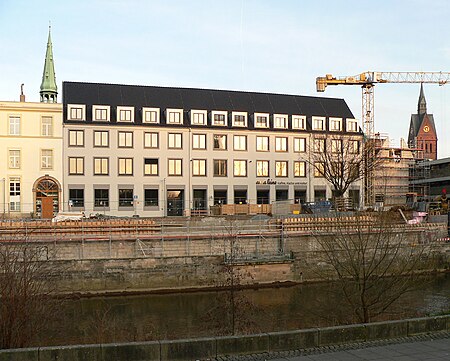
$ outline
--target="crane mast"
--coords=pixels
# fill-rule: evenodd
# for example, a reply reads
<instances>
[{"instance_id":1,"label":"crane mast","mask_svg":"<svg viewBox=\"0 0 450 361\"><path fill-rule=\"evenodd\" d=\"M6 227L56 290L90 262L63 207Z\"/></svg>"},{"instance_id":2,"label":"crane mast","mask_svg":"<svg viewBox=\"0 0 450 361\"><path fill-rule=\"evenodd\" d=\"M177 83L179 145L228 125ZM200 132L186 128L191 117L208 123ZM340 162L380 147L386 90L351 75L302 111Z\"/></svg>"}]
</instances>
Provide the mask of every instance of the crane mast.
<instances>
[{"instance_id":1,"label":"crane mast","mask_svg":"<svg viewBox=\"0 0 450 361\"><path fill-rule=\"evenodd\" d=\"M450 82L450 72L381 72L367 71L354 76L333 77L330 73L323 77L316 77L316 86L317 92L324 92L327 86L332 85L358 85L362 87L362 119L363 131L367 142L373 141L374 136L374 85L384 83L428 83L437 84L441 86ZM364 197L366 207L375 205L375 195L373 191L374 173L373 168L370 163L374 158L374 146L368 146L369 152L366 156L365 164L364 185L365 188Z\"/></svg>"}]
</instances>

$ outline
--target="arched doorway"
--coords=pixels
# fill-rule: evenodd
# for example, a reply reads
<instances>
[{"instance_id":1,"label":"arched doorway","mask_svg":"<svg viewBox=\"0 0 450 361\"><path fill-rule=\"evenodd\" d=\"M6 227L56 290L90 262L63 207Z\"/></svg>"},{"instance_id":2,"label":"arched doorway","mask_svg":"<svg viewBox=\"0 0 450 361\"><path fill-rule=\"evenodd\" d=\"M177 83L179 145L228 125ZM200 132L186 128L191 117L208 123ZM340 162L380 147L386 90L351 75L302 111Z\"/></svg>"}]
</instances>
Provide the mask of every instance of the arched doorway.
<instances>
[{"instance_id":1,"label":"arched doorway","mask_svg":"<svg viewBox=\"0 0 450 361\"><path fill-rule=\"evenodd\" d=\"M57 214L59 210L60 198L61 186L57 180L49 176L45 176L36 180L33 188L35 203L35 213L36 217L41 218L53 218Z\"/></svg>"}]
</instances>

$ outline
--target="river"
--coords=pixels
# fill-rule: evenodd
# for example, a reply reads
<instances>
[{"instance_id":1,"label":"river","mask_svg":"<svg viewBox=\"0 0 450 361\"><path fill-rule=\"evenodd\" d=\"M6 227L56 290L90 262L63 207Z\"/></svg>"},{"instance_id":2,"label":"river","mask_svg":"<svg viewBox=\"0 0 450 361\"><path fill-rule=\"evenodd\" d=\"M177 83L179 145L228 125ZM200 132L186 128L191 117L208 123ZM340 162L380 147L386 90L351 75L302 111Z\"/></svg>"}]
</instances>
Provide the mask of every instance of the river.
<instances>
[{"instance_id":1,"label":"river","mask_svg":"<svg viewBox=\"0 0 450 361\"><path fill-rule=\"evenodd\" d=\"M241 290L233 292L219 291L161 294L149 294L137 296L103 297L73 299L66 301L61 307L61 312L55 325L49 325L47 330L32 344L49 345L137 341L165 339L190 338L230 334L251 333L287 330L316 327L355 322L341 297L335 293L335 283L315 283L292 286ZM391 310L378 319L394 319L437 314L450 311L450 273L435 276L426 283L420 285L413 291L403 296Z\"/></svg>"}]
</instances>

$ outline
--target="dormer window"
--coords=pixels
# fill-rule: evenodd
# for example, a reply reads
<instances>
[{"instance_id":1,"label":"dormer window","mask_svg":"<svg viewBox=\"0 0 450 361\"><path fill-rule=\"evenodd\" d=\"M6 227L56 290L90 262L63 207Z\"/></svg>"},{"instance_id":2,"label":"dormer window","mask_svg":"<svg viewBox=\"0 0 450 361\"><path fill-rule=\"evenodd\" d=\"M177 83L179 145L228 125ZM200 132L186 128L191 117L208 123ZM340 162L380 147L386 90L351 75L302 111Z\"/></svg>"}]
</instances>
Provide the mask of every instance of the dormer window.
<instances>
[{"instance_id":1,"label":"dormer window","mask_svg":"<svg viewBox=\"0 0 450 361\"><path fill-rule=\"evenodd\" d=\"M254 124L255 128L268 128L269 126L269 114L263 113L255 113L254 116Z\"/></svg>"},{"instance_id":2,"label":"dormer window","mask_svg":"<svg viewBox=\"0 0 450 361\"><path fill-rule=\"evenodd\" d=\"M181 109L169 109L169 107L166 111L167 121L168 124L182 124L183 122L183 110Z\"/></svg>"},{"instance_id":3,"label":"dormer window","mask_svg":"<svg viewBox=\"0 0 450 361\"><path fill-rule=\"evenodd\" d=\"M325 118L323 117L312 117L312 122L313 130L325 130Z\"/></svg>"},{"instance_id":4,"label":"dormer window","mask_svg":"<svg viewBox=\"0 0 450 361\"><path fill-rule=\"evenodd\" d=\"M274 128L283 129L287 129L288 121L288 115L274 114Z\"/></svg>"},{"instance_id":5,"label":"dormer window","mask_svg":"<svg viewBox=\"0 0 450 361\"><path fill-rule=\"evenodd\" d=\"M306 116L294 115L292 117L292 129L305 130L306 128Z\"/></svg>"},{"instance_id":6,"label":"dormer window","mask_svg":"<svg viewBox=\"0 0 450 361\"><path fill-rule=\"evenodd\" d=\"M212 111L212 125L217 126L226 126L227 124L227 112L225 111Z\"/></svg>"},{"instance_id":7,"label":"dormer window","mask_svg":"<svg viewBox=\"0 0 450 361\"><path fill-rule=\"evenodd\" d=\"M340 118L329 118L329 127L330 131L341 131L342 129L342 119Z\"/></svg>"},{"instance_id":8,"label":"dormer window","mask_svg":"<svg viewBox=\"0 0 450 361\"><path fill-rule=\"evenodd\" d=\"M191 124L196 125L206 125L207 123L206 118L207 120L207 112L204 110L191 110Z\"/></svg>"},{"instance_id":9,"label":"dormer window","mask_svg":"<svg viewBox=\"0 0 450 361\"><path fill-rule=\"evenodd\" d=\"M67 116L68 120L76 120L83 121L86 119L85 116L85 105L77 104L68 104L67 112Z\"/></svg>"},{"instance_id":10,"label":"dormer window","mask_svg":"<svg viewBox=\"0 0 450 361\"><path fill-rule=\"evenodd\" d=\"M158 108L154 108L144 107L142 111L143 117L143 123L151 123L156 124L160 122L160 109Z\"/></svg>"},{"instance_id":11,"label":"dormer window","mask_svg":"<svg viewBox=\"0 0 450 361\"><path fill-rule=\"evenodd\" d=\"M93 105L92 110L93 116L93 120L96 121L109 121L110 119L110 107L108 106Z\"/></svg>"},{"instance_id":12,"label":"dormer window","mask_svg":"<svg viewBox=\"0 0 450 361\"><path fill-rule=\"evenodd\" d=\"M120 122L134 122L134 107L117 106L117 121Z\"/></svg>"},{"instance_id":13,"label":"dormer window","mask_svg":"<svg viewBox=\"0 0 450 361\"><path fill-rule=\"evenodd\" d=\"M247 127L247 112L232 112L232 125L235 127Z\"/></svg>"},{"instance_id":14,"label":"dormer window","mask_svg":"<svg viewBox=\"0 0 450 361\"><path fill-rule=\"evenodd\" d=\"M357 132L358 130L358 125L356 120L354 119L348 119L347 122L347 127L346 127L348 132Z\"/></svg>"}]
</instances>

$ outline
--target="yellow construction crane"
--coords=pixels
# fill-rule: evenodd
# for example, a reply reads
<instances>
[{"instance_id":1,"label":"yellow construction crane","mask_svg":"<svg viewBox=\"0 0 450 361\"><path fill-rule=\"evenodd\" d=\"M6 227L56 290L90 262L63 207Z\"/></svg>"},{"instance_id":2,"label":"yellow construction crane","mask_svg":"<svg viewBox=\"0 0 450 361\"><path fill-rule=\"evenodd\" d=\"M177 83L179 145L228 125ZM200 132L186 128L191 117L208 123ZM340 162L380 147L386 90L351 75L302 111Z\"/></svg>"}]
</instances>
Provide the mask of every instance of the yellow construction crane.
<instances>
[{"instance_id":1,"label":"yellow construction crane","mask_svg":"<svg viewBox=\"0 0 450 361\"><path fill-rule=\"evenodd\" d=\"M362 88L362 114L363 130L366 137L370 139L374 136L374 85L378 83L433 83L441 85L447 84L450 80L450 72L379 72L367 71L354 76L334 77L330 73L323 77L316 77L316 87L318 92L324 92L328 85L360 85Z\"/></svg>"},{"instance_id":2,"label":"yellow construction crane","mask_svg":"<svg viewBox=\"0 0 450 361\"><path fill-rule=\"evenodd\" d=\"M444 85L450 82L450 72L379 72L367 71L354 76L334 77L330 73L323 77L316 77L316 87L318 92L324 92L328 85L358 85L362 87L362 115L363 131L367 140L373 139L374 135L374 85L381 83L431 83ZM373 206L375 202L375 196L373 190L373 180L374 176L372 167L370 163L375 154L367 154L365 170L364 183L365 188L364 197L366 206ZM373 150L374 147L368 147Z\"/></svg>"}]
</instances>

